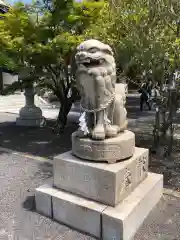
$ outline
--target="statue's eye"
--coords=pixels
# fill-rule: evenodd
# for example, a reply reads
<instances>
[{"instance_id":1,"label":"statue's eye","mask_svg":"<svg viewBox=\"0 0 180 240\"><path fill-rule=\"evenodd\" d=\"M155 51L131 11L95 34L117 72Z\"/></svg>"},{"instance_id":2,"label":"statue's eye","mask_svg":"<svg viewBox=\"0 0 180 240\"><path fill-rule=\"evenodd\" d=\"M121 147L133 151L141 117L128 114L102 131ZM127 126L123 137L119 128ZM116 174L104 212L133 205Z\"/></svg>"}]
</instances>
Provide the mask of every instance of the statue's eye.
<instances>
[{"instance_id":1,"label":"statue's eye","mask_svg":"<svg viewBox=\"0 0 180 240\"><path fill-rule=\"evenodd\" d=\"M104 49L103 52L106 54L113 56L113 52L108 49Z\"/></svg>"},{"instance_id":2,"label":"statue's eye","mask_svg":"<svg viewBox=\"0 0 180 240\"><path fill-rule=\"evenodd\" d=\"M99 49L94 47L95 48L90 48L88 51L88 52L93 53L97 52L98 50L99 52Z\"/></svg>"}]
</instances>

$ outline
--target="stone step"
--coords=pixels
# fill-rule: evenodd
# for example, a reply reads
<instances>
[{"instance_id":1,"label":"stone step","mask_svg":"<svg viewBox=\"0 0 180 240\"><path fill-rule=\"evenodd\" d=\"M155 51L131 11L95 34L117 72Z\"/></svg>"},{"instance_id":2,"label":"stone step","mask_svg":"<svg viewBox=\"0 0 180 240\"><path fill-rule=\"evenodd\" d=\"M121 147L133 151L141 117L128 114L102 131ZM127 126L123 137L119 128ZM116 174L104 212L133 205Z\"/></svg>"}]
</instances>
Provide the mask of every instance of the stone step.
<instances>
[{"instance_id":1,"label":"stone step","mask_svg":"<svg viewBox=\"0 0 180 240\"><path fill-rule=\"evenodd\" d=\"M163 176L158 174L148 173L148 177L140 184L135 189L132 193L115 207L112 207L92 201L86 199L52 187L52 185L44 185L36 189L35 195L36 211L55 220L68 226L91 235L103 240L131 240L142 223L153 208L161 198L163 189Z\"/></svg>"}]
</instances>

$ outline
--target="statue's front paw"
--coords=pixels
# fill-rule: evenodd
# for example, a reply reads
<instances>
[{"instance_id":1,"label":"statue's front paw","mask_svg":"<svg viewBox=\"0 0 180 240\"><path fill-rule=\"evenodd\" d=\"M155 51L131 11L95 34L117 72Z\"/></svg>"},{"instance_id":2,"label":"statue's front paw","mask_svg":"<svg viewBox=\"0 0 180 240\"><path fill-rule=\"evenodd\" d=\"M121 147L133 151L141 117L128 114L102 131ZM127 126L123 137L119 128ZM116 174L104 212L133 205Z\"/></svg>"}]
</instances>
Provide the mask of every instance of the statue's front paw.
<instances>
[{"instance_id":1,"label":"statue's front paw","mask_svg":"<svg viewBox=\"0 0 180 240\"><path fill-rule=\"evenodd\" d=\"M120 128L120 132L122 132L127 129L128 125L128 121L126 120L122 126Z\"/></svg>"},{"instance_id":2,"label":"statue's front paw","mask_svg":"<svg viewBox=\"0 0 180 240\"><path fill-rule=\"evenodd\" d=\"M97 68L93 68L88 70L88 74L94 76L94 77L99 76L101 75L100 70Z\"/></svg>"},{"instance_id":3,"label":"statue's front paw","mask_svg":"<svg viewBox=\"0 0 180 240\"><path fill-rule=\"evenodd\" d=\"M119 131L120 130L118 126L114 125L106 125L106 136L109 137L116 137Z\"/></svg>"},{"instance_id":4,"label":"statue's front paw","mask_svg":"<svg viewBox=\"0 0 180 240\"><path fill-rule=\"evenodd\" d=\"M105 130L104 125L97 125L92 132L92 139L97 140L104 140L105 138Z\"/></svg>"}]
</instances>

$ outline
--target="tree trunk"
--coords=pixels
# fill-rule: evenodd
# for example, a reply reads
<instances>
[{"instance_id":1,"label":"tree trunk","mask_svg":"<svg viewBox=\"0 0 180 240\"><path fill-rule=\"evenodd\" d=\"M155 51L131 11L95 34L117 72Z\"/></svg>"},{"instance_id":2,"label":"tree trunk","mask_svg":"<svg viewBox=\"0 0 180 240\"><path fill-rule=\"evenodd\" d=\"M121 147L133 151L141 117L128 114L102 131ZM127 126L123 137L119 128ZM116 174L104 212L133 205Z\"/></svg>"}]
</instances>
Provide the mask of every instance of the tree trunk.
<instances>
[{"instance_id":1,"label":"tree trunk","mask_svg":"<svg viewBox=\"0 0 180 240\"><path fill-rule=\"evenodd\" d=\"M72 105L72 101L69 101L69 99L66 99L63 103L62 102L59 110L59 113L57 119L57 125L58 129L62 131L63 129L64 131L64 129L67 124L67 118L68 114L71 109Z\"/></svg>"},{"instance_id":2,"label":"tree trunk","mask_svg":"<svg viewBox=\"0 0 180 240\"><path fill-rule=\"evenodd\" d=\"M77 93L77 91L76 90L72 90L72 96L68 98L67 96L62 103L61 104L61 105L58 116L57 120L57 124L60 130L63 130L65 127L67 123L67 117L69 112L70 112L73 102L76 101Z\"/></svg>"},{"instance_id":3,"label":"tree trunk","mask_svg":"<svg viewBox=\"0 0 180 240\"><path fill-rule=\"evenodd\" d=\"M57 120L58 124L60 127L60 129L64 129L67 123L67 116L71 108L72 104L70 105L66 104L62 104L60 108Z\"/></svg>"},{"instance_id":4,"label":"tree trunk","mask_svg":"<svg viewBox=\"0 0 180 240\"><path fill-rule=\"evenodd\" d=\"M169 109L168 126L168 147L167 154L170 155L171 155L173 147L174 135L174 119L176 115L177 107L178 109L177 104L177 93L175 89L173 90L169 90Z\"/></svg>"},{"instance_id":5,"label":"tree trunk","mask_svg":"<svg viewBox=\"0 0 180 240\"><path fill-rule=\"evenodd\" d=\"M79 97L77 89L74 87L72 87L71 90L72 91L71 96L68 96L68 89L66 89L65 94L64 96L60 95L57 91L55 94L58 98L60 103L60 107L59 112L56 123L56 128L62 132L67 124L67 117L69 112L70 112L72 105L75 101L79 99Z\"/></svg>"},{"instance_id":6,"label":"tree trunk","mask_svg":"<svg viewBox=\"0 0 180 240\"><path fill-rule=\"evenodd\" d=\"M153 145L152 150L155 151L157 151L155 150L159 147L160 127L160 115L159 108L160 107L156 106L156 112L155 119L155 123L153 131Z\"/></svg>"},{"instance_id":7,"label":"tree trunk","mask_svg":"<svg viewBox=\"0 0 180 240\"><path fill-rule=\"evenodd\" d=\"M174 122L174 118L176 114L177 106L176 94L176 90L169 89L168 98L168 103L166 107L164 106L157 106L158 111L156 111L155 126L154 125L153 136L153 150L161 155L166 156L170 156L172 152L173 147L174 125L173 127Z\"/></svg>"}]
</instances>

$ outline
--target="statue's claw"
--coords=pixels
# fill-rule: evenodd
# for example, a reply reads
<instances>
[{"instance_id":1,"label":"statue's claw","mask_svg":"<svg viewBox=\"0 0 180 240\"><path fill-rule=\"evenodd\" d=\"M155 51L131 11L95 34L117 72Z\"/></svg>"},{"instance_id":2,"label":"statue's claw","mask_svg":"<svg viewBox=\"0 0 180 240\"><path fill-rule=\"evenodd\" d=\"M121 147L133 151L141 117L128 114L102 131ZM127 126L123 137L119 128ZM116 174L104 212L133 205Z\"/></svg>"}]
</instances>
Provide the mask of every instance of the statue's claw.
<instances>
[{"instance_id":1,"label":"statue's claw","mask_svg":"<svg viewBox=\"0 0 180 240\"><path fill-rule=\"evenodd\" d=\"M105 138L105 130L104 125L97 125L92 132L92 139L97 140L104 140Z\"/></svg>"},{"instance_id":2,"label":"statue's claw","mask_svg":"<svg viewBox=\"0 0 180 240\"><path fill-rule=\"evenodd\" d=\"M123 125L122 127L121 125L120 132L122 132L127 129L128 125L128 121L126 120Z\"/></svg>"},{"instance_id":3,"label":"statue's claw","mask_svg":"<svg viewBox=\"0 0 180 240\"><path fill-rule=\"evenodd\" d=\"M119 131L120 130L118 126L114 125L106 125L106 136L109 137L116 137Z\"/></svg>"}]
</instances>

